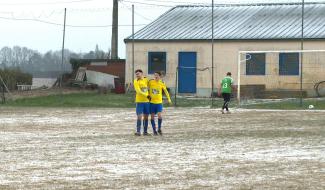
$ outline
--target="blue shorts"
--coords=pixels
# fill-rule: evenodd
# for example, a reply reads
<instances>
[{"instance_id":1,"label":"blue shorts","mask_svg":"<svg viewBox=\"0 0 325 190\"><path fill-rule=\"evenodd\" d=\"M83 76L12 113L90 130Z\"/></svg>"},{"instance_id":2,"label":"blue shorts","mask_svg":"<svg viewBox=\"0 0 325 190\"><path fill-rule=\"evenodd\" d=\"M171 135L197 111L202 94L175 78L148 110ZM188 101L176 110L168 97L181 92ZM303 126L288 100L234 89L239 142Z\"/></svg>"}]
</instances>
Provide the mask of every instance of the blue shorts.
<instances>
[{"instance_id":1,"label":"blue shorts","mask_svg":"<svg viewBox=\"0 0 325 190\"><path fill-rule=\"evenodd\" d=\"M138 115L142 114L149 115L150 108L150 104L149 102L145 102L143 103L136 103L136 114Z\"/></svg>"},{"instance_id":2,"label":"blue shorts","mask_svg":"<svg viewBox=\"0 0 325 190\"><path fill-rule=\"evenodd\" d=\"M150 113L153 113L157 114L158 112L162 112L163 108L163 105L161 104L156 104L150 103Z\"/></svg>"}]
</instances>

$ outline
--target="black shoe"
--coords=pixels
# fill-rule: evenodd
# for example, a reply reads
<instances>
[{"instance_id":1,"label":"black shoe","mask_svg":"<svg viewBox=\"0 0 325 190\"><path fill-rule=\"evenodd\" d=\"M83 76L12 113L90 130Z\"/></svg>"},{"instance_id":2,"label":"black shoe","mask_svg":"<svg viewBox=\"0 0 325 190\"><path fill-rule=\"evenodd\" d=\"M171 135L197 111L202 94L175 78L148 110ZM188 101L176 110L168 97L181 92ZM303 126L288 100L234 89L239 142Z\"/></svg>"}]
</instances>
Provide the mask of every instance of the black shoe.
<instances>
[{"instance_id":1,"label":"black shoe","mask_svg":"<svg viewBox=\"0 0 325 190\"><path fill-rule=\"evenodd\" d=\"M133 135L137 136L141 136L142 135L138 132L134 132L136 133Z\"/></svg>"},{"instance_id":2,"label":"black shoe","mask_svg":"<svg viewBox=\"0 0 325 190\"><path fill-rule=\"evenodd\" d=\"M158 134L155 130L153 134L155 136L157 136Z\"/></svg>"},{"instance_id":3,"label":"black shoe","mask_svg":"<svg viewBox=\"0 0 325 190\"><path fill-rule=\"evenodd\" d=\"M162 130L160 128L158 131L159 136L160 135L162 135Z\"/></svg>"},{"instance_id":4,"label":"black shoe","mask_svg":"<svg viewBox=\"0 0 325 190\"><path fill-rule=\"evenodd\" d=\"M149 135L148 132L144 132L143 135L144 136L148 136Z\"/></svg>"}]
</instances>

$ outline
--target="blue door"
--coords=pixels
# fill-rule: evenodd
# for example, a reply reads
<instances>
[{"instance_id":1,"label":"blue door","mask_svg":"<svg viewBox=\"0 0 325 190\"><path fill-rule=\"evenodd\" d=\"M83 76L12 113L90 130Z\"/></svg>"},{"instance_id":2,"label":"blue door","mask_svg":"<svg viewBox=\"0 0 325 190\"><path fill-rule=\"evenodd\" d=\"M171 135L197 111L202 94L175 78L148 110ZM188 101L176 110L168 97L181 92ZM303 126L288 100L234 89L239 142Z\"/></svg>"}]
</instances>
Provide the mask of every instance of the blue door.
<instances>
[{"instance_id":1,"label":"blue door","mask_svg":"<svg viewBox=\"0 0 325 190\"><path fill-rule=\"evenodd\" d=\"M178 92L181 93L196 93L196 68L197 56L196 52L179 52L178 59Z\"/></svg>"}]
</instances>

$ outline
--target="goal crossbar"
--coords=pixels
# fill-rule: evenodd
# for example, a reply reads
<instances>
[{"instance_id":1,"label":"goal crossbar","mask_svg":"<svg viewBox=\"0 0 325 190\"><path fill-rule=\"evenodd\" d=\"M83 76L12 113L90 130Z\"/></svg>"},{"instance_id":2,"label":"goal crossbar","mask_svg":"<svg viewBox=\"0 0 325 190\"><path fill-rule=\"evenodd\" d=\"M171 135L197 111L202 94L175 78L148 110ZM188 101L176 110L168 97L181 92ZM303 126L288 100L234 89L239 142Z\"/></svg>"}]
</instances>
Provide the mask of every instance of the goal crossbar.
<instances>
[{"instance_id":1,"label":"goal crossbar","mask_svg":"<svg viewBox=\"0 0 325 190\"><path fill-rule=\"evenodd\" d=\"M325 52L325 50L268 50L264 51L238 51L239 54L250 53L301 53L299 52L304 53L319 52Z\"/></svg>"}]
</instances>

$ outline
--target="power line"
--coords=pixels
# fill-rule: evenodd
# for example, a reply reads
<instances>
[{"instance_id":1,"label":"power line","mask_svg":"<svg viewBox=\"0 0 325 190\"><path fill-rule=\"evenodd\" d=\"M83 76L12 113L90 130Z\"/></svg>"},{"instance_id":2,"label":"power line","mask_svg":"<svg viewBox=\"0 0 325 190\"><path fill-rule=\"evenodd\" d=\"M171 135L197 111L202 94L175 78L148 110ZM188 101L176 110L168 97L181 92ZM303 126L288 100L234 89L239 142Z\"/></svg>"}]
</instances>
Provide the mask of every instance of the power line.
<instances>
[{"instance_id":1,"label":"power line","mask_svg":"<svg viewBox=\"0 0 325 190\"><path fill-rule=\"evenodd\" d=\"M146 20L151 21L153 20L151 19L150 19L142 15L135 11L134 12L135 14L141 17ZM132 12L132 9L127 6L129 5L124 4L121 0L121 4L125 6L126 8Z\"/></svg>"},{"instance_id":2,"label":"power line","mask_svg":"<svg viewBox=\"0 0 325 190\"><path fill-rule=\"evenodd\" d=\"M166 3L179 4L177 5L181 4L196 5L205 5L209 3L200 3L186 2L173 1L167 0L146 0L144 1L155 2L162 3Z\"/></svg>"},{"instance_id":3,"label":"power line","mask_svg":"<svg viewBox=\"0 0 325 190\"><path fill-rule=\"evenodd\" d=\"M62 12L63 11L58 11L52 10L51 12L47 11L37 12L38 16L34 16L37 14L34 12L21 12L17 15L16 16L14 11L0 12L0 14L7 15L9 15L13 18L26 17L30 17L30 16L34 18L34 19L38 19L42 17L43 18L49 18L53 16L55 14L61 14Z\"/></svg>"},{"instance_id":4,"label":"power line","mask_svg":"<svg viewBox=\"0 0 325 190\"><path fill-rule=\"evenodd\" d=\"M26 11L20 12L8 11L0 11L0 19L10 20L23 21L31 21L43 23L52 25L61 26L62 26L62 24L44 20L44 18L49 18L53 16L55 14L60 14L64 11L60 10L53 10L50 12L45 10L41 12L37 11L37 13L33 11L24 12ZM105 8L95 8L77 9L71 8L73 9L69 9L69 12L83 12L87 11L93 13L97 13L101 11L107 11L111 10L110 6ZM68 27L82 27L86 28L87 27L92 28L109 27L113 26L110 24L106 24L108 25L65 25ZM146 17L137 12L136 13L136 14L144 19L150 21L151 23L152 19ZM146 24L137 24L134 26L144 26L148 24ZM127 5L123 3L125 9L126 9L130 10ZM119 25L119 27L122 27L131 26L133 25Z\"/></svg>"},{"instance_id":5,"label":"power line","mask_svg":"<svg viewBox=\"0 0 325 190\"><path fill-rule=\"evenodd\" d=\"M0 11L0 14L9 14L15 17L25 17L27 13L27 15L33 15L31 16L36 17L40 18L43 17L48 18L55 14L61 14L63 13L62 9L53 9L47 10L43 9L45 10L33 11ZM89 12L93 13L104 12L108 12L113 8L107 7L103 8L70 8L69 11L70 15L72 13ZM38 14L41 16L34 16ZM16 12L19 16L15 15ZM48 12L51 11L50 13Z\"/></svg>"},{"instance_id":6,"label":"power line","mask_svg":"<svg viewBox=\"0 0 325 190\"><path fill-rule=\"evenodd\" d=\"M163 0L146 0L144 1L155 2L169 3L174 3L178 4L181 2L177 1L179 2L174 1L170 1L166 0L167 1Z\"/></svg>"},{"instance_id":7,"label":"power line","mask_svg":"<svg viewBox=\"0 0 325 190\"><path fill-rule=\"evenodd\" d=\"M10 20L23 21L34 21L43 23L48 24L54 25L61 26L61 24L50 22L38 19L34 19L22 18L15 18L11 17L13 18L4 17L0 17L0 19Z\"/></svg>"},{"instance_id":8,"label":"power line","mask_svg":"<svg viewBox=\"0 0 325 190\"><path fill-rule=\"evenodd\" d=\"M0 10L0 14L6 14L15 15L15 17L22 17L22 16L18 16L13 13L17 12L18 14L19 15L24 15L24 17L27 13L31 15L34 14L33 17L36 14L38 14L45 15L45 18L47 18L51 16L54 14L61 14L63 13L62 9L50 9L51 13L47 13L50 12L46 9L38 11L37 11L1 11ZM112 10L112 8L110 7L102 7L98 8L69 8L69 13L88 12L93 13L104 12L108 12ZM121 7L130 10L129 6L124 3L120 2L125 6ZM43 17L41 16L37 16L38 18ZM138 14L140 17L140 13L138 13ZM142 14L141 16L144 17ZM51 15L49 16L47 16L47 15ZM150 19L148 20L153 20L151 19ZM38 12L36 13L34 12ZM148 19L147 17L146 19Z\"/></svg>"},{"instance_id":9,"label":"power line","mask_svg":"<svg viewBox=\"0 0 325 190\"><path fill-rule=\"evenodd\" d=\"M164 0L144 0L147 2L142 2L131 0L122 0L122 1L130 3L140 4L152 6L165 7L174 7L178 5L208 5L208 3L201 3L185 2L176 1Z\"/></svg>"},{"instance_id":10,"label":"power line","mask_svg":"<svg viewBox=\"0 0 325 190\"><path fill-rule=\"evenodd\" d=\"M69 8L69 13L74 12L91 12L93 13L96 12L94 13L110 11L113 9L110 7L103 7L99 8Z\"/></svg>"},{"instance_id":11,"label":"power line","mask_svg":"<svg viewBox=\"0 0 325 190\"><path fill-rule=\"evenodd\" d=\"M61 24L53 22L42 20L34 18L35 19L27 18L16 18L0 17L0 19L10 20L21 21L31 21L38 22L42 23L47 24L58 26L63 26L63 24ZM66 25L67 27L86 28L99 28L112 27L112 25ZM124 25L117 25L120 27L128 27L133 25L126 24ZM144 26L148 24L146 24L138 24L134 26Z\"/></svg>"},{"instance_id":12,"label":"power line","mask_svg":"<svg viewBox=\"0 0 325 190\"><path fill-rule=\"evenodd\" d=\"M147 5L151 6L166 7L175 7L172 5L157 4L149 3L139 2L135 1L123 0L124 2L138 4Z\"/></svg>"},{"instance_id":13,"label":"power line","mask_svg":"<svg viewBox=\"0 0 325 190\"><path fill-rule=\"evenodd\" d=\"M0 5L7 6L12 6L27 5L40 5L55 4L65 4L76 3L80 3L94 1L96 0L73 0L71 1L60 1L50 2L46 2L30 3L0 3Z\"/></svg>"},{"instance_id":14,"label":"power line","mask_svg":"<svg viewBox=\"0 0 325 190\"><path fill-rule=\"evenodd\" d=\"M56 11L53 10L49 15L47 12L43 13L45 12L41 12L37 17L35 16L34 15L33 13L33 18L35 18L39 19L43 17L43 18L46 17L44 18L49 18L54 15Z\"/></svg>"}]
</instances>

